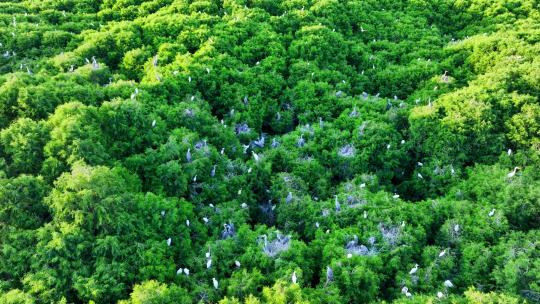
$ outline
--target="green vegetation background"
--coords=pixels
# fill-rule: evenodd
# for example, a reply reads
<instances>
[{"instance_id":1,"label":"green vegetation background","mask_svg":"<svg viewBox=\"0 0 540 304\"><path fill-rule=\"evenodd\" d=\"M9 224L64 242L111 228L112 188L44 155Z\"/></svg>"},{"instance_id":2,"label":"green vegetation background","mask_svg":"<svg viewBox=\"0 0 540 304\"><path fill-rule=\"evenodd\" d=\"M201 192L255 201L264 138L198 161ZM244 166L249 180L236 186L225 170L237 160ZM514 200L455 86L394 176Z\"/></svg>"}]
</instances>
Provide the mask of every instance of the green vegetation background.
<instances>
[{"instance_id":1,"label":"green vegetation background","mask_svg":"<svg viewBox=\"0 0 540 304\"><path fill-rule=\"evenodd\" d=\"M536 0L151 0L46 0L2 1L0 8L0 303L245 303L540 303L540 12ZM283 250L269 255L267 246L283 239ZM225 236L224 223L235 227ZM418 263L418 272L409 273Z\"/></svg>"}]
</instances>

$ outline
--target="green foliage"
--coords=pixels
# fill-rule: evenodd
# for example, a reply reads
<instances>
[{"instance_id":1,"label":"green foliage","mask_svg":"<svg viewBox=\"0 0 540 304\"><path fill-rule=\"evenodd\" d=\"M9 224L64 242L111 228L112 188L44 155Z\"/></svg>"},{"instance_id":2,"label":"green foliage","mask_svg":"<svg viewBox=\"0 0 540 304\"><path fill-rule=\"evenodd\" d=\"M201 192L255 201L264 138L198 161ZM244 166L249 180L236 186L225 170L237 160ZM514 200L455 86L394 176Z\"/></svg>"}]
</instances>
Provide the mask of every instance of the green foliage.
<instances>
[{"instance_id":1,"label":"green foliage","mask_svg":"<svg viewBox=\"0 0 540 304\"><path fill-rule=\"evenodd\" d=\"M0 303L228 303L516 303L540 301L539 227L540 209L540 26L540 7L534 0L346 0L252 0L150 0L48 0L0 1Z\"/></svg>"}]
</instances>

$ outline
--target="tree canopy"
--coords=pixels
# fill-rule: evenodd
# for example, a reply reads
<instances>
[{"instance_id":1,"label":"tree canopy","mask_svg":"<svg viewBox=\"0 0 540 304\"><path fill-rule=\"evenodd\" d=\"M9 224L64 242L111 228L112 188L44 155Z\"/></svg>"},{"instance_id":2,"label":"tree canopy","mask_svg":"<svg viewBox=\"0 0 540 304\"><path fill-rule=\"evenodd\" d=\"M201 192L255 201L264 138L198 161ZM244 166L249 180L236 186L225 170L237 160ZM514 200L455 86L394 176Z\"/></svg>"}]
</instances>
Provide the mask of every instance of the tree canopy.
<instances>
[{"instance_id":1,"label":"tree canopy","mask_svg":"<svg viewBox=\"0 0 540 304\"><path fill-rule=\"evenodd\" d=\"M0 0L0 304L103 303L133 304L168 303L274 304L297 303L539 303L540 291L540 4L532 0L101 0Z\"/></svg>"}]
</instances>

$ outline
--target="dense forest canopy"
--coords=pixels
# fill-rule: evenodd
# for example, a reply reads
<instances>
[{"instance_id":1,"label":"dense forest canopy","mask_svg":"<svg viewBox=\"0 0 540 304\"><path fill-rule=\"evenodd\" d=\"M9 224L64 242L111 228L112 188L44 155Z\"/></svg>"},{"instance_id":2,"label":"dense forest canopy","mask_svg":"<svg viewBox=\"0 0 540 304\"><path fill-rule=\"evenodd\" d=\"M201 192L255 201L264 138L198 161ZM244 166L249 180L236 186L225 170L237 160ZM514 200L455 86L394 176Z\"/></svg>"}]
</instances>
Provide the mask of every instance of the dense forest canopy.
<instances>
[{"instance_id":1,"label":"dense forest canopy","mask_svg":"<svg viewBox=\"0 0 540 304\"><path fill-rule=\"evenodd\" d=\"M540 291L540 3L532 0L81 0L0 0L0 304L92 303L148 304L199 303L539 303Z\"/></svg>"}]
</instances>

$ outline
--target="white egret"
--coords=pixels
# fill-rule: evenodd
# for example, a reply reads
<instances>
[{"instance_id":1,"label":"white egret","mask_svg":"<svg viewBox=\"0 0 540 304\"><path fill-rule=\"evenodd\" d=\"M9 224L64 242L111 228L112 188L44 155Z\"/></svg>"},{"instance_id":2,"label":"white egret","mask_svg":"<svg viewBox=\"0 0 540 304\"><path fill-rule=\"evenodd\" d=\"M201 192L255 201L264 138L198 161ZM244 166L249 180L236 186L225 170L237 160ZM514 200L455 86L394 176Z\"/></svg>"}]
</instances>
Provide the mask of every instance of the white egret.
<instances>
[{"instance_id":1,"label":"white egret","mask_svg":"<svg viewBox=\"0 0 540 304\"><path fill-rule=\"evenodd\" d=\"M208 270L210 268L211 268L212 263L212 259L208 259L207 262L206 266Z\"/></svg>"},{"instance_id":2,"label":"white egret","mask_svg":"<svg viewBox=\"0 0 540 304\"><path fill-rule=\"evenodd\" d=\"M241 267L241 263L237 260L235 262L236 267L239 268Z\"/></svg>"},{"instance_id":3,"label":"white egret","mask_svg":"<svg viewBox=\"0 0 540 304\"><path fill-rule=\"evenodd\" d=\"M294 271L291 278L293 284L297 284L297 280L296 271Z\"/></svg>"},{"instance_id":4,"label":"white egret","mask_svg":"<svg viewBox=\"0 0 540 304\"><path fill-rule=\"evenodd\" d=\"M450 288L454 287L453 283L449 280L445 280L444 282L444 286L448 288Z\"/></svg>"},{"instance_id":5,"label":"white egret","mask_svg":"<svg viewBox=\"0 0 540 304\"><path fill-rule=\"evenodd\" d=\"M256 162L259 162L260 158L258 154L253 151L252 152L253 157Z\"/></svg>"},{"instance_id":6,"label":"white egret","mask_svg":"<svg viewBox=\"0 0 540 304\"><path fill-rule=\"evenodd\" d=\"M438 256L439 256L439 258L445 257L444 256L446 253L446 249L445 249L441 251Z\"/></svg>"},{"instance_id":7,"label":"white egret","mask_svg":"<svg viewBox=\"0 0 540 304\"><path fill-rule=\"evenodd\" d=\"M169 238L167 240L167 245L170 246L171 246L172 240L173 239Z\"/></svg>"},{"instance_id":8,"label":"white egret","mask_svg":"<svg viewBox=\"0 0 540 304\"><path fill-rule=\"evenodd\" d=\"M187 162L191 162L192 158L191 152L189 147L186 153L186 158Z\"/></svg>"},{"instance_id":9,"label":"white egret","mask_svg":"<svg viewBox=\"0 0 540 304\"><path fill-rule=\"evenodd\" d=\"M218 281L214 278L212 278L214 288L217 289L218 289L219 285Z\"/></svg>"},{"instance_id":10,"label":"white egret","mask_svg":"<svg viewBox=\"0 0 540 304\"><path fill-rule=\"evenodd\" d=\"M489 213L488 215L491 217L495 214L496 209L494 207Z\"/></svg>"},{"instance_id":11,"label":"white egret","mask_svg":"<svg viewBox=\"0 0 540 304\"><path fill-rule=\"evenodd\" d=\"M511 172L507 174L507 177L510 178L514 177L517 171L517 170L521 169L519 167L515 167Z\"/></svg>"},{"instance_id":12,"label":"white egret","mask_svg":"<svg viewBox=\"0 0 540 304\"><path fill-rule=\"evenodd\" d=\"M286 203L290 203L293 199L293 197L292 192L289 191L287 196L286 199Z\"/></svg>"},{"instance_id":13,"label":"white egret","mask_svg":"<svg viewBox=\"0 0 540 304\"><path fill-rule=\"evenodd\" d=\"M418 266L420 265L416 264L415 265L410 271L409 274L411 274L411 275L416 273L418 270Z\"/></svg>"}]
</instances>

